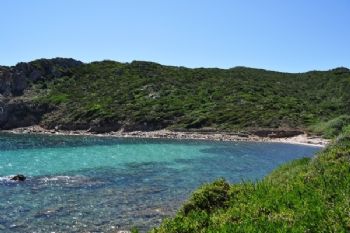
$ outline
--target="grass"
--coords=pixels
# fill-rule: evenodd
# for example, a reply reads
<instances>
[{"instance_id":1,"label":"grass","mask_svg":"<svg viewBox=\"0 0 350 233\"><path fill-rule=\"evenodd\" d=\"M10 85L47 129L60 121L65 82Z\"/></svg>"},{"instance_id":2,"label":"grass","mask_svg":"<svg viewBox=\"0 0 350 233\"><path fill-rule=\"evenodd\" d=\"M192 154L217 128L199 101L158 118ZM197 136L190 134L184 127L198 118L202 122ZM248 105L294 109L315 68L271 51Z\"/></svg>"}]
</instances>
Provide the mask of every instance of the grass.
<instances>
[{"instance_id":1,"label":"grass","mask_svg":"<svg viewBox=\"0 0 350 233\"><path fill-rule=\"evenodd\" d=\"M155 233L216 232L350 232L350 130L346 130L342 135L338 136L334 143L312 159L302 159L293 161L280 167L262 180L255 183L243 183L230 185L223 180L219 180L211 184L206 184L195 192L174 218L165 220L159 227L150 232Z\"/></svg>"},{"instance_id":2,"label":"grass","mask_svg":"<svg viewBox=\"0 0 350 233\"><path fill-rule=\"evenodd\" d=\"M55 104L59 104L67 102L69 97L68 94L65 94L59 93L55 95L51 95L48 100L52 103Z\"/></svg>"}]
</instances>

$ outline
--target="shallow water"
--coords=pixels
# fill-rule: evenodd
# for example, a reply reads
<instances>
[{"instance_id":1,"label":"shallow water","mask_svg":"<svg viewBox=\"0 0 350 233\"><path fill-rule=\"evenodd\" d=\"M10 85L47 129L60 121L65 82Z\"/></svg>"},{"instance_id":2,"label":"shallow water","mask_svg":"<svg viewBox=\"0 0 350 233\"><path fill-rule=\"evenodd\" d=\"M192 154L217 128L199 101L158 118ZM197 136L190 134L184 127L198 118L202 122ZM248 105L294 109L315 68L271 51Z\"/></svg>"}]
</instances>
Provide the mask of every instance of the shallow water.
<instances>
[{"instance_id":1,"label":"shallow water","mask_svg":"<svg viewBox=\"0 0 350 233\"><path fill-rule=\"evenodd\" d=\"M143 232L160 223L161 220L175 212L192 191L202 184L223 177L232 183L244 180L256 180L261 178L279 165L296 158L312 156L320 148L307 146L276 143L193 141L146 139L126 139L74 136L44 136L0 134L0 232L115 232L136 226ZM15 174L23 174L28 177L26 181L20 183L9 181L8 177Z\"/></svg>"}]
</instances>

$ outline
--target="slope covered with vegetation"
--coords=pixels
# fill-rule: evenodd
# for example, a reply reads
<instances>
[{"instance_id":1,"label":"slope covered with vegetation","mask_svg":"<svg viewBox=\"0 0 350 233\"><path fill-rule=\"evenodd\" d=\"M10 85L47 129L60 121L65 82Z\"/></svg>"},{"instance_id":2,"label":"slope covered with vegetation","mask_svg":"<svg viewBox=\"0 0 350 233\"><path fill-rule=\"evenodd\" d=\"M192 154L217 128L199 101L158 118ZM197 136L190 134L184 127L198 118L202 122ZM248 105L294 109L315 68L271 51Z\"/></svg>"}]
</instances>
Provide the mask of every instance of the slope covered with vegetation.
<instances>
[{"instance_id":1,"label":"slope covered with vegetation","mask_svg":"<svg viewBox=\"0 0 350 233\"><path fill-rule=\"evenodd\" d=\"M204 232L350 232L350 127L347 127L342 135L335 139L332 145L312 159L301 159L282 166L261 181L254 183L244 183L230 185L223 180L219 180L211 184L205 185L195 192L174 218L164 221L160 227L151 232L156 233L181 233Z\"/></svg>"},{"instance_id":2,"label":"slope covered with vegetation","mask_svg":"<svg viewBox=\"0 0 350 233\"><path fill-rule=\"evenodd\" d=\"M81 65L62 78L35 83L32 87L32 92L41 94L35 100L40 103L54 106L54 110L44 117L41 124L47 127L76 128L88 129L92 124L99 125L114 125L116 129L123 128L127 130L151 130L164 128L185 130L190 129L209 128L218 130L233 131L258 128L281 128L306 129L310 126L314 126L315 132L323 131L322 127L316 124L323 124L340 116L347 118L350 111L350 71L344 67L325 72L311 72L299 74L290 74L240 67L229 69L214 69L204 68L192 69L180 67L163 66L155 63L145 62L120 63L111 61L104 61Z\"/></svg>"},{"instance_id":3,"label":"slope covered with vegetation","mask_svg":"<svg viewBox=\"0 0 350 233\"><path fill-rule=\"evenodd\" d=\"M19 121L24 126L37 123L47 128L76 129L89 129L93 131L128 130L151 130L167 128L174 130L193 130L246 131L258 129L295 129L309 131L334 139L334 143L314 158L294 161L281 167L262 180L254 183L229 184L222 180L205 185L195 192L174 218L165 221L154 233L209 232L350 232L350 71L344 67L324 72L316 71L296 74L284 73L240 67L229 69L190 68L166 66L149 62L120 63L111 61L96 62L85 64L69 59L59 59L49 60L43 59L28 63L21 63L15 67L0 67L0 104L3 111L0 117L0 128L12 128L18 126Z\"/></svg>"}]
</instances>

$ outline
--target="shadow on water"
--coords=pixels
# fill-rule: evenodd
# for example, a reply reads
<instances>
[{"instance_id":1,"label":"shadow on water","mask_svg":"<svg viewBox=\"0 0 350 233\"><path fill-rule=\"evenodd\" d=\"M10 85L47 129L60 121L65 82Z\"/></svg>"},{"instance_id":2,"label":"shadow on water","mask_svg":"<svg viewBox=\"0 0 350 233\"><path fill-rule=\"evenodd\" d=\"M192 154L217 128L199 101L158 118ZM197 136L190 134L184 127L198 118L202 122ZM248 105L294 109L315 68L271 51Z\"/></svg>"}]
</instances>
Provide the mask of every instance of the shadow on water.
<instances>
[{"instance_id":1,"label":"shadow on water","mask_svg":"<svg viewBox=\"0 0 350 233\"><path fill-rule=\"evenodd\" d=\"M0 151L10 150L27 149L54 148L77 147L84 147L100 145L114 145L118 144L122 145L133 144L155 144L159 145L164 144L184 144L183 140L171 139L163 139L141 138L129 138L107 137L102 137L90 135L91 136L73 135L59 135L21 134L4 133L0 133ZM186 140L186 144L191 145L205 145L209 141L199 140Z\"/></svg>"}]
</instances>

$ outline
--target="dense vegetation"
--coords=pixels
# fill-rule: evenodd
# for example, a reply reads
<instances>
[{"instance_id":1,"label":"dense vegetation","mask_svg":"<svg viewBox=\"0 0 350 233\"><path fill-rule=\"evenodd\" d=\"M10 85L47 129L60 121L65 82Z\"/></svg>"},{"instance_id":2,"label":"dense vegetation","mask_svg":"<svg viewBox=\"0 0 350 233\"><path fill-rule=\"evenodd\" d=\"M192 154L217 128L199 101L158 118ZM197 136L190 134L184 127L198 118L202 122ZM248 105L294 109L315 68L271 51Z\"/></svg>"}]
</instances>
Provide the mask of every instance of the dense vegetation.
<instances>
[{"instance_id":1,"label":"dense vegetation","mask_svg":"<svg viewBox=\"0 0 350 233\"><path fill-rule=\"evenodd\" d=\"M121 63L110 61L96 62L88 64L76 64L68 67L63 63L54 69L56 75L45 77L53 71L49 68L42 69L42 59L33 63L40 71L41 77L30 82L30 86L21 98L29 100L39 106L50 106L43 109L48 110L39 123L46 127L73 128L89 129L92 125L113 126L104 128L108 131L122 128L126 130L150 130L166 128L176 130L206 129L225 131L247 131L259 128L299 129L313 132L333 139L334 143L314 158L297 160L281 167L262 180L254 183L228 184L224 179L205 185L195 192L174 218L165 221L152 233L233 232L350 232L350 71L344 67L324 72L316 71L297 74L282 73L241 67L229 69L190 69L182 67L163 66L155 63L144 62Z\"/></svg>"},{"instance_id":2,"label":"dense vegetation","mask_svg":"<svg viewBox=\"0 0 350 233\"><path fill-rule=\"evenodd\" d=\"M148 130L164 128L187 130L186 129L208 128L229 131L257 128L294 128L305 129L309 128L321 133L322 127L316 124L323 124L342 115L347 118L350 111L350 71L344 67L325 72L311 72L299 74L290 74L240 67L229 69L210 69L206 68L190 69L182 67L163 66L155 63L145 62L120 63L111 61L104 61L85 64L74 69L63 78L38 83L33 86L35 93L46 90L37 101L55 106L55 111L45 117L42 123L48 127L74 125L79 125L83 128L92 123L97 124L114 124L129 130Z\"/></svg>"},{"instance_id":3,"label":"dense vegetation","mask_svg":"<svg viewBox=\"0 0 350 233\"><path fill-rule=\"evenodd\" d=\"M195 192L174 218L164 221L160 227L151 232L156 233L182 233L205 232L350 232L350 127L347 127L342 135L337 138L334 143L314 158L297 160L282 166L261 181L254 183L245 183L229 185L223 179L210 184L205 185Z\"/></svg>"}]
</instances>

